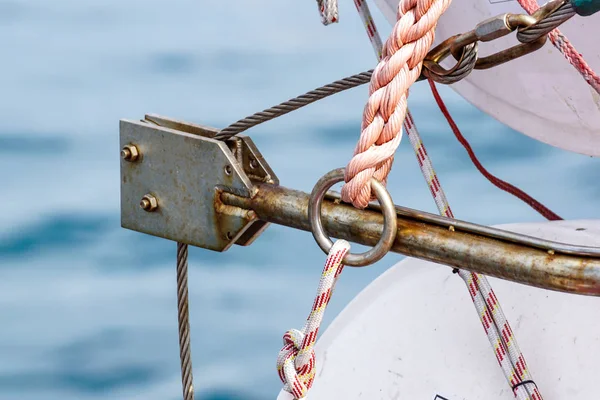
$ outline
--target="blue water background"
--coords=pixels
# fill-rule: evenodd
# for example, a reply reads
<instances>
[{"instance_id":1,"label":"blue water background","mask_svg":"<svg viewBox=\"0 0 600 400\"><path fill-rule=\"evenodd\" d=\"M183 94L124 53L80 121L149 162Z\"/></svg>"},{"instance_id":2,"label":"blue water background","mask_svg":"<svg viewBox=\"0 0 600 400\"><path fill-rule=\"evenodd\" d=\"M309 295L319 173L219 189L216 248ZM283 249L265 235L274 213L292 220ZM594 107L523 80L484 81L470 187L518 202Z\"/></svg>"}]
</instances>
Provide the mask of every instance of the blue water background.
<instances>
[{"instance_id":1,"label":"blue water background","mask_svg":"<svg viewBox=\"0 0 600 400\"><path fill-rule=\"evenodd\" d=\"M118 120L155 113L217 127L328 82L374 67L374 55L351 2L342 2L341 24L322 27L313 1L71 0L0 0L0 398L24 400L180 399L179 362L176 317L175 244L120 228ZM190 280L192 343L196 391L203 400L275 398L280 386L274 366L284 330L301 326L309 310L324 257L309 234L272 225L254 245L221 253L191 249ZM565 218L598 218L599 160L560 151L519 134L475 109L447 88L440 89L450 108L484 164L493 172L524 189ZM323 173L346 164L355 145L367 88L362 86L258 127L249 132L285 186L308 191ZM460 218L486 224L543 220L526 205L493 187L476 171L446 125L425 84L420 83L411 92L410 105L454 210ZM388 185L397 204L436 212L407 139L403 140ZM402 257L392 254L372 268L345 271L325 318L327 323L370 281ZM385 36L390 28L378 12L375 17Z\"/></svg>"}]
</instances>

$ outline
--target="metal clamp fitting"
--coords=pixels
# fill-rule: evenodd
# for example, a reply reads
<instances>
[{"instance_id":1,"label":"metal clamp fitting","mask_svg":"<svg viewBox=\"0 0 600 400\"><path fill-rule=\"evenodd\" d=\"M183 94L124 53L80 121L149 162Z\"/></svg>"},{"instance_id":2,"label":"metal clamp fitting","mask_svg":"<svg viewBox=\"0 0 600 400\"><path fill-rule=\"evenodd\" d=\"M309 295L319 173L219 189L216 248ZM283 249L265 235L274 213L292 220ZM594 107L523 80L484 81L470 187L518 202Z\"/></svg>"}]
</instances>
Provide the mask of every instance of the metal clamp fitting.
<instances>
[{"instance_id":1,"label":"metal clamp fitting","mask_svg":"<svg viewBox=\"0 0 600 400\"><path fill-rule=\"evenodd\" d=\"M366 252L358 254L347 253L342 262L345 265L356 267L360 267L372 264L378 261L386 255L390 250L396 236L397 230L397 216L395 206L389 193L385 187L376 179L372 178L371 185L380 204L384 218L383 230L382 235L379 241L373 248ZM310 196L309 201L308 213L312 234L319 246L325 253L329 253L333 243L324 230L321 219L321 208L323 199L327 191L335 184L344 180L345 174L345 168L339 168L328 173L319 180L313 189Z\"/></svg>"}]
</instances>

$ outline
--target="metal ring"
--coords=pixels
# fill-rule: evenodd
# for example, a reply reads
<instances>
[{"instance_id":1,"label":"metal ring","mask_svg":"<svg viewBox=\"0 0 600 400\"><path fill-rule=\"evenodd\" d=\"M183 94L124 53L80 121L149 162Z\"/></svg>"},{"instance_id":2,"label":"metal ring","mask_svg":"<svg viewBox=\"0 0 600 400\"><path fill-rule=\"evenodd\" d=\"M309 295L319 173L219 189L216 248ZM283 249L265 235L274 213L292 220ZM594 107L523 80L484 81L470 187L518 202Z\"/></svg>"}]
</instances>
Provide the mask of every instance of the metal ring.
<instances>
[{"instance_id":1,"label":"metal ring","mask_svg":"<svg viewBox=\"0 0 600 400\"><path fill-rule=\"evenodd\" d=\"M389 193L385 187L376 179L372 178L371 184L377 198L381 206L384 219L383 230L382 235L379 241L373 248L366 252L358 254L347 253L342 262L345 265L357 267L369 265L378 261L386 255L391 248L396 236L397 230L397 216L395 206ZM335 184L344 180L345 174L345 168L339 168L328 173L319 180L313 189L309 199L308 213L312 234L321 249L327 254L334 244L325 232L322 224L321 215L322 201L327 191Z\"/></svg>"}]
</instances>

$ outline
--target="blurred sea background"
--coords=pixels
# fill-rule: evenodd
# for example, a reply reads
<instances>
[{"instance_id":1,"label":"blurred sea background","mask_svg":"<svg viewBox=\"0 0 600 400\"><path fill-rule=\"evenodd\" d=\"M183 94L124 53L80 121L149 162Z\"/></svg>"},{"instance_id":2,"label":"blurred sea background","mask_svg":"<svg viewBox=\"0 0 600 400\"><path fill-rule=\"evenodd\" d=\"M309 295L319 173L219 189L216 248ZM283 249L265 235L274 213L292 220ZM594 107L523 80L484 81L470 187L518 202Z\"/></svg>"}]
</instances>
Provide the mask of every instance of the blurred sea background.
<instances>
[{"instance_id":1,"label":"blurred sea background","mask_svg":"<svg viewBox=\"0 0 600 400\"><path fill-rule=\"evenodd\" d=\"M138 119L151 112L217 128L328 82L375 67L374 54L351 2L341 2L341 24L323 27L313 1L71 0L0 0L0 341L0 400L181 399L175 288L175 243L120 228L118 119ZM190 249L190 296L193 362L198 399L209 400L275 398L281 386L274 367L283 332L292 327L301 328L310 308L325 256L309 234L272 225L250 248L235 247L222 254L196 249ZM599 160L562 151L529 139L478 111L447 88L441 87L442 96L481 160L492 172L532 194L565 219L598 218ZM335 96L248 131L285 186L308 191L325 172L348 163L359 132L361 112L367 95L367 85ZM457 217L484 224L543 220L539 215L517 199L495 188L476 171L435 105L426 83L415 84L408 102ZM396 204L436 212L408 141L403 139L388 185ZM359 291L402 257L392 254L371 268L345 270L324 321L328 324ZM386 37L391 27L372 6L381 33Z\"/></svg>"}]
</instances>

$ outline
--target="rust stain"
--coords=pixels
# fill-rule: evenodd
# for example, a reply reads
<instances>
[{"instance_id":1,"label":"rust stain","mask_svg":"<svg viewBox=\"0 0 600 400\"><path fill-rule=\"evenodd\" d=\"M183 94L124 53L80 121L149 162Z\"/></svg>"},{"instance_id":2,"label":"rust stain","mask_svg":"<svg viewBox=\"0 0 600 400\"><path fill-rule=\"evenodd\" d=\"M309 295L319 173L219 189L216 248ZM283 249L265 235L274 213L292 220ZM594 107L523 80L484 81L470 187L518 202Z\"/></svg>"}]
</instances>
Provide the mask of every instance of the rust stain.
<instances>
[{"instance_id":1,"label":"rust stain","mask_svg":"<svg viewBox=\"0 0 600 400\"><path fill-rule=\"evenodd\" d=\"M225 242L223 247L229 245L232 239L242 232L243 232L254 222L258 220L258 217L255 211L246 209L239 207L225 204L222 202L221 195L225 192L221 189L215 189L215 194L213 202L214 210L215 210L213 222L215 229L215 233L219 240ZM241 228L237 226L241 218Z\"/></svg>"},{"instance_id":2,"label":"rust stain","mask_svg":"<svg viewBox=\"0 0 600 400\"><path fill-rule=\"evenodd\" d=\"M392 251L409 256L468 270L503 279L558 291L591 295L600 295L600 259L567 255L558 253L550 254L545 250L457 229L450 231L448 227L420 220L414 217L398 215L398 230ZM223 200L229 205L255 210L261 220L307 231L311 229L307 214L308 194L272 185L257 184L258 193L250 199L230 193L223 193ZM358 210L346 204L335 205L329 198L323 202L322 213L323 226L330 236L370 246L378 242L382 229L383 216L375 210Z\"/></svg>"}]
</instances>

